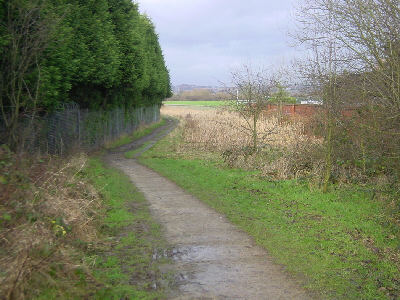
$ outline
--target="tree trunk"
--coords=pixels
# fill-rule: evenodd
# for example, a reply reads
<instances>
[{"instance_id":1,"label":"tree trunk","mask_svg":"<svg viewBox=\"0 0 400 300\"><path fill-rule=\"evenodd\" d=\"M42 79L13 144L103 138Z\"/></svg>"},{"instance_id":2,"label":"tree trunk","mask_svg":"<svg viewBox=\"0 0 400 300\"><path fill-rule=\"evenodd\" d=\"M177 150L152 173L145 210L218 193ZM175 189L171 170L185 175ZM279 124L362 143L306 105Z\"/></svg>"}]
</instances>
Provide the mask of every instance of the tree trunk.
<instances>
[{"instance_id":1,"label":"tree trunk","mask_svg":"<svg viewBox=\"0 0 400 300\"><path fill-rule=\"evenodd\" d=\"M254 114L253 117L253 151L256 151L257 149L257 119L258 119L256 114Z\"/></svg>"},{"instance_id":2,"label":"tree trunk","mask_svg":"<svg viewBox=\"0 0 400 300\"><path fill-rule=\"evenodd\" d=\"M323 185L322 191L326 194L331 176L332 168L332 122L330 114L328 112L328 122L327 126L328 126L327 130L326 141L326 145L325 166L325 171Z\"/></svg>"}]
</instances>

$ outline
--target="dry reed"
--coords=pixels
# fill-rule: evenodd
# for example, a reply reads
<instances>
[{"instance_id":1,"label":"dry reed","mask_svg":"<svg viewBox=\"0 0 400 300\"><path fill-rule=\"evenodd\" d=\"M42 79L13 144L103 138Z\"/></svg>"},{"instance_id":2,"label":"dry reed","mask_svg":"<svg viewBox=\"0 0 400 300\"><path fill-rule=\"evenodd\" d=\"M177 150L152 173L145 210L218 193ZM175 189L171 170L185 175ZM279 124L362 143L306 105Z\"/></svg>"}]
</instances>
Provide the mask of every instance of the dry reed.
<instances>
[{"instance_id":1,"label":"dry reed","mask_svg":"<svg viewBox=\"0 0 400 300\"><path fill-rule=\"evenodd\" d=\"M259 120L257 128L260 148L256 153L245 151L251 147L252 137L244 127L248 127L245 120L238 113L222 109L201 109L195 108L166 106L162 108L162 113L168 115L182 119L180 126L184 143L180 147L201 151L212 151L221 153L230 166L262 170L263 174L281 178L290 178L307 175L308 173L316 171L320 172L321 166L321 160L318 156L318 150L321 144L321 140L309 135L305 134L305 126L301 121L291 122L284 122L276 116L270 115L263 115Z\"/></svg>"},{"instance_id":2,"label":"dry reed","mask_svg":"<svg viewBox=\"0 0 400 300\"><path fill-rule=\"evenodd\" d=\"M229 148L247 146L251 144L251 137L243 127L248 127L245 120L241 118L239 114L225 110L211 109L196 109L177 107L163 107L162 113L184 119L184 138L186 142L210 150L224 151ZM267 145L279 147L289 147L297 143L305 137L304 132L304 127L301 122L291 123L281 123L277 117L262 117L258 124L259 140L262 145Z\"/></svg>"},{"instance_id":3,"label":"dry reed","mask_svg":"<svg viewBox=\"0 0 400 300\"><path fill-rule=\"evenodd\" d=\"M0 152L1 172L6 175L0 185L0 249L0 293L4 299L23 299L30 298L35 295L35 289L44 284L49 288L55 287L73 289L73 282L78 280L75 273L76 269L87 270L86 266L74 258L76 252L75 245L77 241L89 245L97 241L97 232L94 219L100 206L99 195L88 183L81 179L80 172L84 167L87 159L84 155L77 156L64 163L51 158L46 162L40 162L30 159L18 157L2 147Z\"/></svg>"}]
</instances>

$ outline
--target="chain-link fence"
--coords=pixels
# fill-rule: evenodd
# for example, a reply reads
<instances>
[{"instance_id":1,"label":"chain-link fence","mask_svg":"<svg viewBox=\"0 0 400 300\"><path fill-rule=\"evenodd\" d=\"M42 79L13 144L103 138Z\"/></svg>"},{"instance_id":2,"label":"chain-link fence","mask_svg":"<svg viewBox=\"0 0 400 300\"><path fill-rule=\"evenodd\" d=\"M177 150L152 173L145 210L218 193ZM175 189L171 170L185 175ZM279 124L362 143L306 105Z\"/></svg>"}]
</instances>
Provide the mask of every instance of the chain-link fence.
<instances>
[{"instance_id":1,"label":"chain-link fence","mask_svg":"<svg viewBox=\"0 0 400 300\"><path fill-rule=\"evenodd\" d=\"M124 134L129 134L142 125L157 122L160 118L160 105L130 109L117 108L109 111L90 111L86 109L80 109L77 104L68 104L62 109L44 117L34 117L24 116L21 121L19 126L20 148L30 152L37 152L64 155L69 153L73 150L79 149L87 151L95 149L107 142L114 140Z\"/></svg>"}]
</instances>

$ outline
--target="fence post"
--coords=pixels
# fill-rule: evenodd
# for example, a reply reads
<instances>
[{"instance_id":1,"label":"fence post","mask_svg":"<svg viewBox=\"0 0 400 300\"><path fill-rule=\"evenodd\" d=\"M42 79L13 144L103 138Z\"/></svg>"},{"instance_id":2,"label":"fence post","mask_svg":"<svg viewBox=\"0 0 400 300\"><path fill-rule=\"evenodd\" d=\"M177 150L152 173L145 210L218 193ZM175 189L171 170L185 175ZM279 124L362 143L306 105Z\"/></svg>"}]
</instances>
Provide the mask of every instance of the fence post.
<instances>
[{"instance_id":1,"label":"fence post","mask_svg":"<svg viewBox=\"0 0 400 300\"><path fill-rule=\"evenodd\" d=\"M81 147L81 134L80 130L81 132L80 123L80 109L78 106L77 111L77 119L78 117L77 121L78 137L78 143L80 149Z\"/></svg>"}]
</instances>

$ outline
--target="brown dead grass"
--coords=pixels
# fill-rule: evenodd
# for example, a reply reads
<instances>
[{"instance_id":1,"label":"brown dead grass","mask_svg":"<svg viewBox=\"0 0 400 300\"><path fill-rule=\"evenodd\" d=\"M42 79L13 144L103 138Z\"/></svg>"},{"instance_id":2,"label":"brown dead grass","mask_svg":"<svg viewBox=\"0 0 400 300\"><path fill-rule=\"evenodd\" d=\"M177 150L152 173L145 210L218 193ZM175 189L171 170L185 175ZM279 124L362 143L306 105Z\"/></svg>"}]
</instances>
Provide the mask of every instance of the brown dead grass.
<instances>
[{"instance_id":1,"label":"brown dead grass","mask_svg":"<svg viewBox=\"0 0 400 300\"><path fill-rule=\"evenodd\" d=\"M246 121L237 113L222 109L204 109L166 106L162 108L162 113L171 116L181 119L180 129L184 143L180 144L179 152L190 151L210 151L220 153L224 159L230 166L244 168L261 170L264 175L273 176L280 179L292 178L309 175L316 172L320 173L322 169L322 161L320 155L321 140L306 133L305 124L299 120L288 120L284 121L273 115L264 115L258 124L260 149L255 153L248 150L251 145L251 137L245 129Z\"/></svg>"},{"instance_id":2,"label":"brown dead grass","mask_svg":"<svg viewBox=\"0 0 400 300\"><path fill-rule=\"evenodd\" d=\"M185 129L184 136L186 142L212 150L223 151L229 148L247 146L251 145L251 137L244 128L246 124L245 120L236 113L225 110L213 109L196 109L176 107L162 107L162 113L186 120L183 125ZM280 147L288 147L297 143L305 137L304 133L304 127L301 122L291 123L280 123L277 117L272 116L270 117L264 117L260 120L258 130L261 144Z\"/></svg>"},{"instance_id":3,"label":"brown dead grass","mask_svg":"<svg viewBox=\"0 0 400 300\"><path fill-rule=\"evenodd\" d=\"M85 155L77 155L66 162L54 158L34 159L16 155L12 153L5 147L0 147L0 170L3 175L0 189L0 293L4 299L25 299L33 297L42 285L59 290L66 290L73 295L74 283L79 280L76 272L78 268L87 277L91 277L85 265L76 258L77 242L88 247L97 241L97 234L95 218L100 206L99 196L94 188L80 178L79 172L84 168L86 161Z\"/></svg>"}]
</instances>

